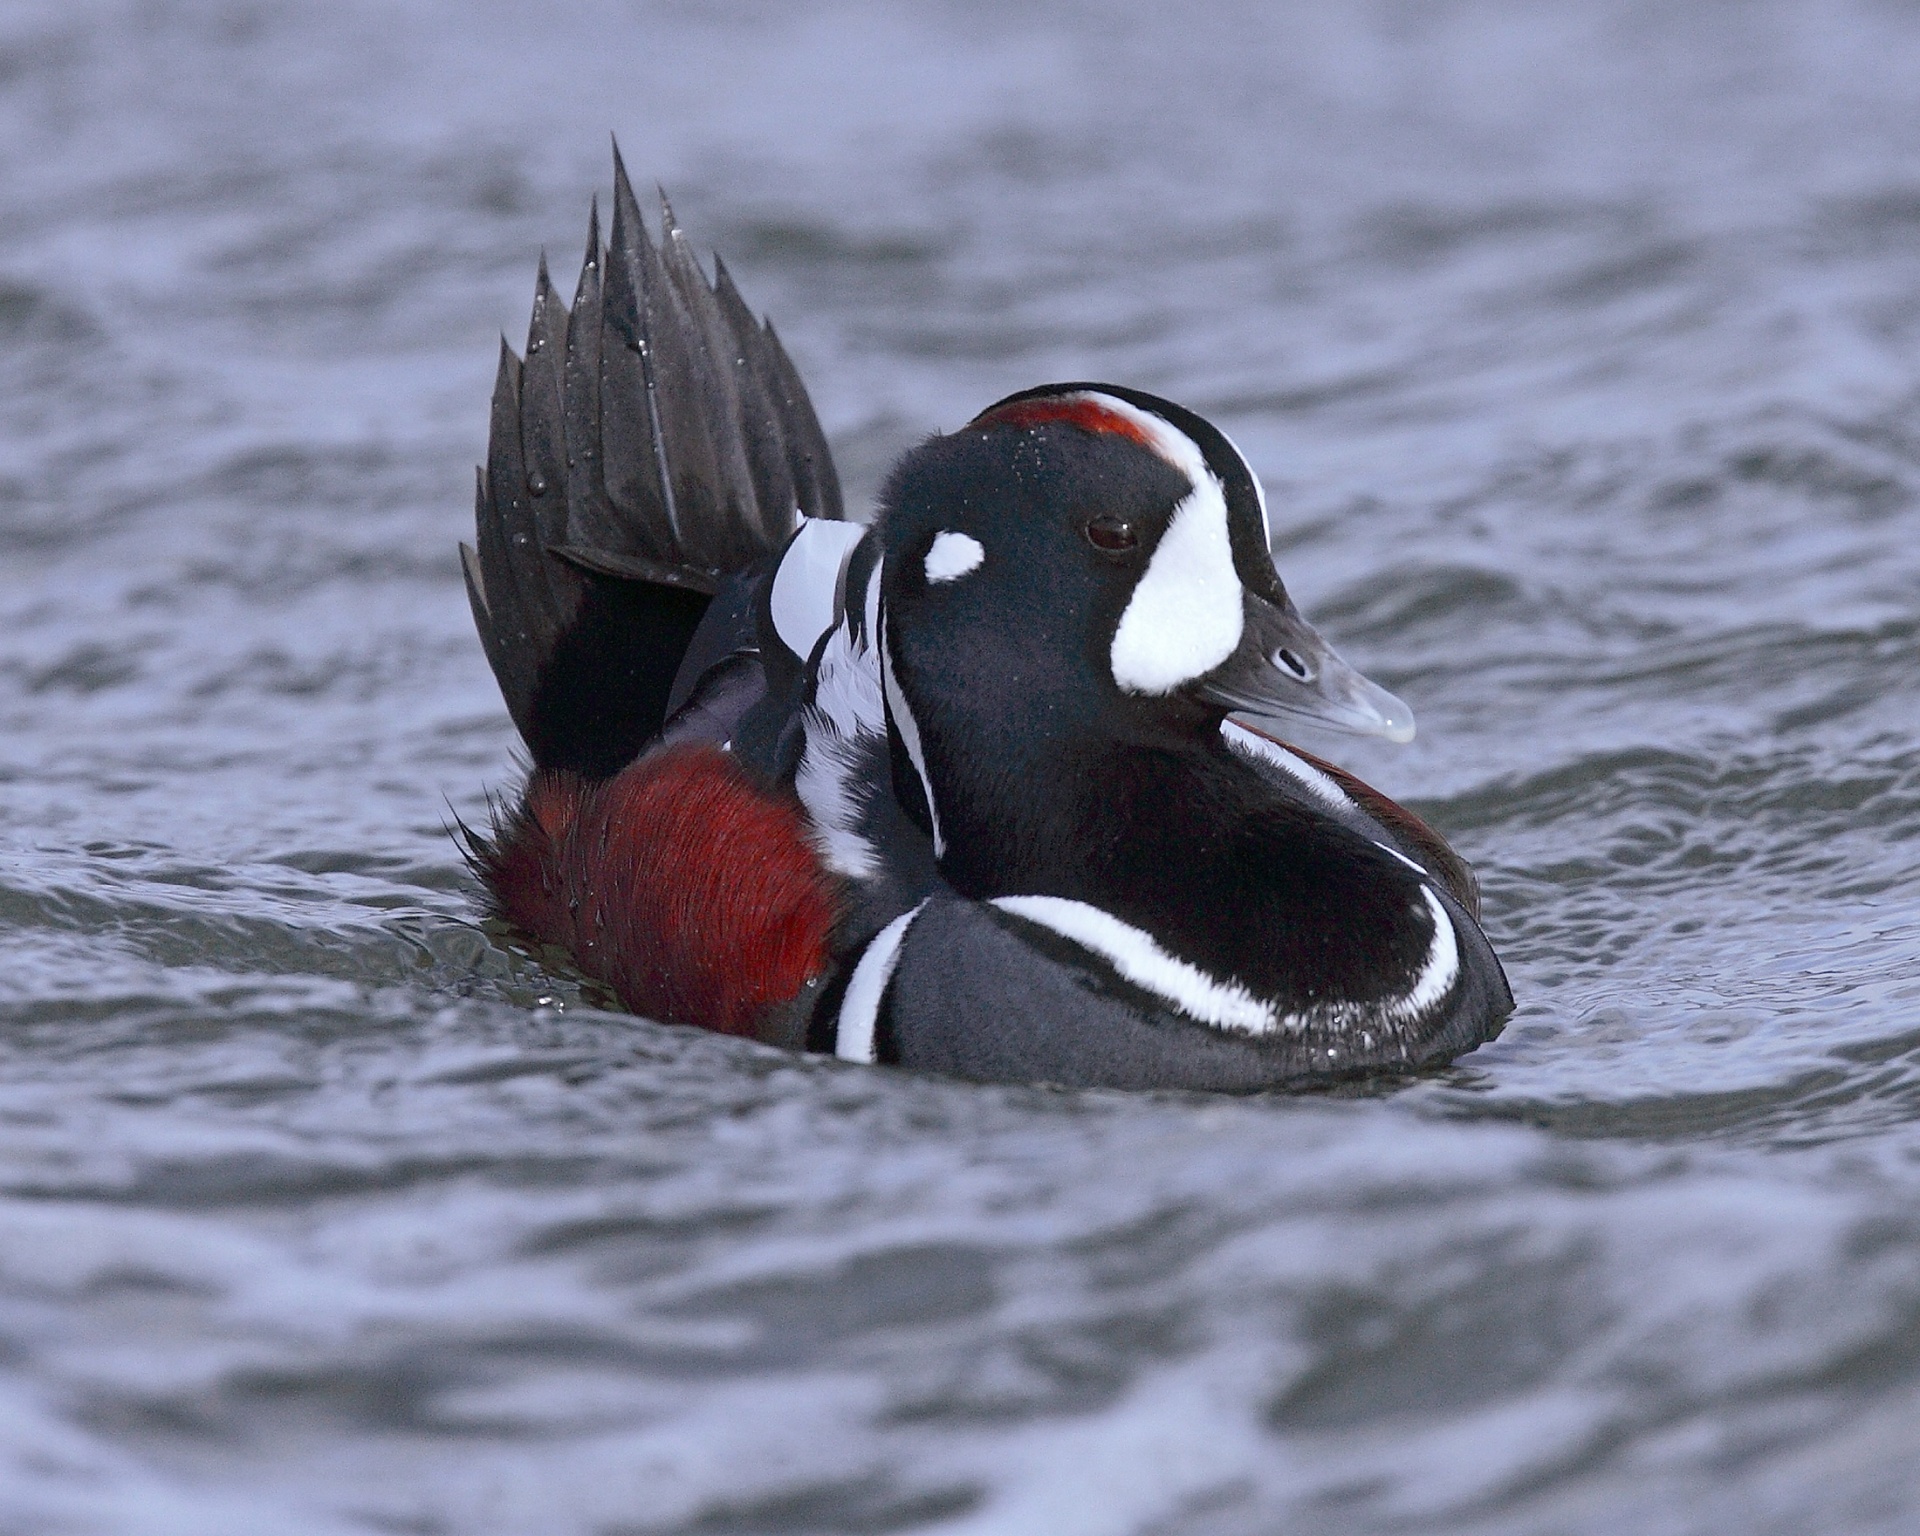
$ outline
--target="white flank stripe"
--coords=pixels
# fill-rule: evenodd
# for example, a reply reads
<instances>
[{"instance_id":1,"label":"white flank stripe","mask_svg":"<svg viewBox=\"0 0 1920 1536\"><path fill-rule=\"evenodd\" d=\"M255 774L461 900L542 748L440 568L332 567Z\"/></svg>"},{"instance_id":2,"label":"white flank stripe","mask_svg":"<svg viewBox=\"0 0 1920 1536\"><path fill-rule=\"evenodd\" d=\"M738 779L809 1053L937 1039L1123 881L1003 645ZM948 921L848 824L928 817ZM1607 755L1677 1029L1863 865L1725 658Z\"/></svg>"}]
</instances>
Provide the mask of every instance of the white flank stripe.
<instances>
[{"instance_id":1,"label":"white flank stripe","mask_svg":"<svg viewBox=\"0 0 1920 1536\"><path fill-rule=\"evenodd\" d=\"M1162 997L1187 1016L1208 1025L1254 1035L1269 1033L1279 1025L1274 1012L1239 985L1219 981L1164 950L1149 934L1092 905L1064 898L1034 895L993 898L992 904L1043 926L1105 957L1122 977Z\"/></svg>"},{"instance_id":2,"label":"white flank stripe","mask_svg":"<svg viewBox=\"0 0 1920 1536\"><path fill-rule=\"evenodd\" d=\"M933 540L925 560L925 571L928 582L934 584L950 582L978 568L984 559L983 546L968 534L944 530Z\"/></svg>"},{"instance_id":3,"label":"white flank stripe","mask_svg":"<svg viewBox=\"0 0 1920 1536\"><path fill-rule=\"evenodd\" d=\"M925 900L887 925L868 944L853 972L837 1018L834 1054L844 1060L868 1063L875 1061L875 1040L878 1012L897 963L899 951L907 931L925 904Z\"/></svg>"},{"instance_id":4,"label":"white flank stripe","mask_svg":"<svg viewBox=\"0 0 1920 1536\"><path fill-rule=\"evenodd\" d=\"M1434 929L1427 960L1413 987L1404 998L1389 1009L1389 1013L1397 1019L1410 1021L1418 1018L1443 999L1453 988L1459 973L1459 955L1454 926L1440 901L1430 888L1423 884L1421 892L1431 916Z\"/></svg>"},{"instance_id":5,"label":"white flank stripe","mask_svg":"<svg viewBox=\"0 0 1920 1536\"><path fill-rule=\"evenodd\" d=\"M892 665L883 615L881 623L879 645L882 675L888 712L919 778L927 805L936 860L943 856L945 846L939 816L916 722L897 682Z\"/></svg>"},{"instance_id":6,"label":"white flank stripe","mask_svg":"<svg viewBox=\"0 0 1920 1536\"><path fill-rule=\"evenodd\" d=\"M1323 802L1336 809L1354 809L1354 802L1331 777L1269 738L1229 719L1222 722L1221 733L1229 744L1278 768Z\"/></svg>"},{"instance_id":7,"label":"white flank stripe","mask_svg":"<svg viewBox=\"0 0 1920 1536\"><path fill-rule=\"evenodd\" d=\"M1203 466L1191 492L1178 504L1122 616L1112 644L1111 665L1115 682L1126 692L1159 696L1208 672L1225 660L1240 642L1243 626L1243 589L1233 564L1226 502L1219 482Z\"/></svg>"},{"instance_id":8,"label":"white flank stripe","mask_svg":"<svg viewBox=\"0 0 1920 1536\"><path fill-rule=\"evenodd\" d=\"M769 604L775 629L789 649L804 662L836 617L839 576L852 550L867 531L862 525L840 521L806 518L776 570Z\"/></svg>"}]
</instances>

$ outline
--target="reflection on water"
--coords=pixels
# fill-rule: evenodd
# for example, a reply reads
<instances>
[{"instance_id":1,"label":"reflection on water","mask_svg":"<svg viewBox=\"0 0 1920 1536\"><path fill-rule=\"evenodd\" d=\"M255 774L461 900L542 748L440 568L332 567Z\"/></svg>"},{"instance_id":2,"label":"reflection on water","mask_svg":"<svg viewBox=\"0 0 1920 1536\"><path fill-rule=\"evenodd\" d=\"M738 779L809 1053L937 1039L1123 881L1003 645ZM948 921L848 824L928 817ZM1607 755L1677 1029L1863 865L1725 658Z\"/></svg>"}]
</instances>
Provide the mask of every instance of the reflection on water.
<instances>
[{"instance_id":1,"label":"reflection on water","mask_svg":"<svg viewBox=\"0 0 1920 1536\"><path fill-rule=\"evenodd\" d=\"M1920 1521L1920 527L1919 17L1894 6L1563 4L1097 6L584 3L562 15L483 5L21 4L0 25L0 1531L1182 1533L1903 1531ZM447 822L512 777L512 737L471 630L456 568L500 326L521 330L538 249L571 267L610 129L776 320L811 382L857 504L901 446L1037 380L1100 377L1161 391L1221 418L1266 478L1288 585L1349 656L1417 707L1413 748L1312 741L1421 807L1477 861L1521 1008L1504 1038L1431 1080L1332 1097L1248 1101L974 1088L790 1057L606 1014L479 931Z\"/></svg>"}]
</instances>

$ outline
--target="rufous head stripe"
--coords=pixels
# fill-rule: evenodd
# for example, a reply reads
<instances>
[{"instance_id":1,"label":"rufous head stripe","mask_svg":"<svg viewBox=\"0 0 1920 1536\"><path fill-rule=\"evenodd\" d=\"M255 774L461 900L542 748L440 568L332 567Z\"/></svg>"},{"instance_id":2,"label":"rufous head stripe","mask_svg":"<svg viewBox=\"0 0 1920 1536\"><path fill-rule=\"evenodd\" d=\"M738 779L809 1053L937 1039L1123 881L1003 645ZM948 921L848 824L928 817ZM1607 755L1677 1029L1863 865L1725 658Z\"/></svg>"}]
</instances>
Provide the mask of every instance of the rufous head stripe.
<instances>
[{"instance_id":1,"label":"rufous head stripe","mask_svg":"<svg viewBox=\"0 0 1920 1536\"><path fill-rule=\"evenodd\" d=\"M1006 427L1025 428L1057 423L1072 425L1088 432L1118 435L1158 453L1160 447L1141 422L1091 394L1078 393L1048 398L1018 400L988 410L968 424L972 428Z\"/></svg>"}]
</instances>

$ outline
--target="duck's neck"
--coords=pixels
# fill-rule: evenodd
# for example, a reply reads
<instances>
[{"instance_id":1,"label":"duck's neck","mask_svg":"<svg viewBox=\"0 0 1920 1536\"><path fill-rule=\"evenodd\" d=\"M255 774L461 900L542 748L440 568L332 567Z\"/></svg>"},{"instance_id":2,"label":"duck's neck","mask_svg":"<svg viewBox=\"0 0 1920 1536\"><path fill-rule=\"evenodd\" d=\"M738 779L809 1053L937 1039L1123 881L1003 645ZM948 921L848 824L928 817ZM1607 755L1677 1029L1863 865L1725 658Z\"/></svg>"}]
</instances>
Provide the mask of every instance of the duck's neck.
<instances>
[{"instance_id":1,"label":"duck's neck","mask_svg":"<svg viewBox=\"0 0 1920 1536\"><path fill-rule=\"evenodd\" d=\"M1017 894L1054 894L1095 901L1126 897L1138 867L1165 869L1177 851L1180 862L1207 861L1217 853L1217 828L1210 828L1192 790L1220 766L1206 742L1152 733L1116 738L1090 736L1067 722L1038 730L969 723L954 732L931 736L925 746L946 848L941 870L957 889L978 899Z\"/></svg>"}]
</instances>

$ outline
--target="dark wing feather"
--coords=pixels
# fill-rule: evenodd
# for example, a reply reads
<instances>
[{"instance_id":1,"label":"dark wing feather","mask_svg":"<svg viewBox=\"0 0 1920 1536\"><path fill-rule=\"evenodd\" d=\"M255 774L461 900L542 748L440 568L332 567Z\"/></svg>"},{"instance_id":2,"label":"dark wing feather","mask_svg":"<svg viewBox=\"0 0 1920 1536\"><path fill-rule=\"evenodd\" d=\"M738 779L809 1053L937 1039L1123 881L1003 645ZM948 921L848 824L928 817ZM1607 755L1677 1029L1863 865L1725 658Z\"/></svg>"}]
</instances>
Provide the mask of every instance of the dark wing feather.
<instances>
[{"instance_id":1,"label":"dark wing feather","mask_svg":"<svg viewBox=\"0 0 1920 1536\"><path fill-rule=\"evenodd\" d=\"M487 454L476 500L477 549L461 551L475 622L512 717L540 766L613 772L659 731L673 677L706 601L732 574L779 549L793 529L795 515L842 518L838 484L817 415L771 328L755 321L723 267L709 283L667 208L659 247L648 235L616 147L613 220L603 249L596 203L590 215L586 256L570 312L562 307L541 259L524 364L503 341Z\"/></svg>"},{"instance_id":2,"label":"dark wing feather","mask_svg":"<svg viewBox=\"0 0 1920 1536\"><path fill-rule=\"evenodd\" d=\"M791 505L811 516L840 516L837 494L831 512L822 512L801 497L790 467L786 423L770 384L771 375L763 332L740 296L723 262L715 255L714 300L726 333L742 413L766 424L766 430L747 438L744 445L754 488L754 500L763 513ZM778 530L769 527L762 530L767 537L776 536Z\"/></svg>"}]
</instances>

